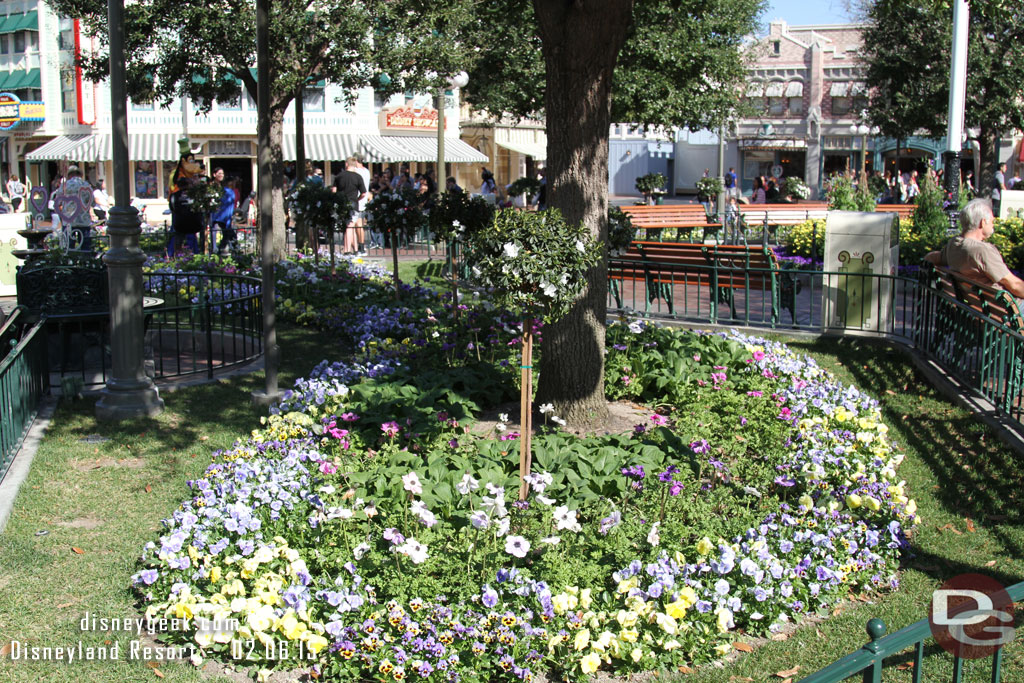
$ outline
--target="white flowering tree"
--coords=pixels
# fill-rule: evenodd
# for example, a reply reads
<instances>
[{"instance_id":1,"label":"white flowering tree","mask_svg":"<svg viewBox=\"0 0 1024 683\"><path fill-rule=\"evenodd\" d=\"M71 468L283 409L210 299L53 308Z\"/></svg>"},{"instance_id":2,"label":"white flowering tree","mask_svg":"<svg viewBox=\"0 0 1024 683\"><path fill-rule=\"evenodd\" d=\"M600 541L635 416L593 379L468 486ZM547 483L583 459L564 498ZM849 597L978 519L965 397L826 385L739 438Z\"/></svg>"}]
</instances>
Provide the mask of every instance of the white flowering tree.
<instances>
[{"instance_id":1,"label":"white flowering tree","mask_svg":"<svg viewBox=\"0 0 1024 683\"><path fill-rule=\"evenodd\" d=\"M559 211L528 212L505 210L498 212L493 223L471 237L467 261L474 279L482 285L493 289L496 303L519 314L522 320L520 475L521 479L520 498L525 498L527 487L525 477L530 474L531 460L533 358L533 328L535 321L554 322L566 315L584 291L587 273L602 256L603 246L594 240L585 226L567 224Z\"/></svg>"}]
</instances>

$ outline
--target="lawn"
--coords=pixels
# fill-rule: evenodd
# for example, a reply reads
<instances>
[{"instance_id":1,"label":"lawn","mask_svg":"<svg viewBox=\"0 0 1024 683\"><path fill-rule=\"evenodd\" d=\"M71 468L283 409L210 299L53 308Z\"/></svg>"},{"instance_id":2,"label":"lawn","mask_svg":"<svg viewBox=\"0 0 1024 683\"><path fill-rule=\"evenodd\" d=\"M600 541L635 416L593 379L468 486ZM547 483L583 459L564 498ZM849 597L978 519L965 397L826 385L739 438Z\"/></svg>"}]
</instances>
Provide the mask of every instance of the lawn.
<instances>
[{"instance_id":1,"label":"lawn","mask_svg":"<svg viewBox=\"0 0 1024 683\"><path fill-rule=\"evenodd\" d=\"M212 452L230 445L257 425L259 412L249 405L249 393L262 386L262 375L257 374L162 394L168 407L158 418L120 426L95 423L92 400L60 404L0 542L0 640L30 641L35 646L120 642L121 662L29 663L0 660L0 679L18 681L151 681L160 674L170 680L201 680L191 664L157 662L155 671L145 658L125 661L132 635L80 629L80 621L86 613L105 618L133 616L137 611L128 585L141 549L185 495L184 482L202 473ZM927 384L902 352L870 341L828 339L814 342L787 340L793 348L811 354L845 382L865 388L882 401L883 417L908 456L900 470L924 517L912 540L915 557L906 563L900 591L870 601L846 603L828 620L802 627L786 639L766 643L722 668L708 666L680 678L687 681L780 680L774 673L800 666L796 679L863 645L867 618L879 616L894 630L925 616L931 591L948 576L979 570L1011 585L1024 577L1019 497L1023 477L1018 456L1002 446L974 416L950 403ZM282 388L331 354L332 337L312 330L281 325ZM1015 643L1006 650L1004 681L1024 680L1021 648ZM403 280L411 272L434 275L429 264L401 264ZM909 680L909 672L890 669L885 680ZM968 664L967 680L990 680Z\"/></svg>"}]
</instances>

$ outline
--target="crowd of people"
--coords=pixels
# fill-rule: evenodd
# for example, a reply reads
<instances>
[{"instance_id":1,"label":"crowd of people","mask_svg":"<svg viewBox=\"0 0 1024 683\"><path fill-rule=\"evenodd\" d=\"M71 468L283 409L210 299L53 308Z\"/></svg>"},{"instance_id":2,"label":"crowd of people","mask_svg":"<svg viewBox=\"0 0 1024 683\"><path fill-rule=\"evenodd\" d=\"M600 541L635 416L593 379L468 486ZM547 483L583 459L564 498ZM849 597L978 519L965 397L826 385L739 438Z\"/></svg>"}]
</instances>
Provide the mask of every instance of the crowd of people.
<instances>
[{"instance_id":1,"label":"crowd of people","mask_svg":"<svg viewBox=\"0 0 1024 683\"><path fill-rule=\"evenodd\" d=\"M204 163L196 160L193 153L186 153L181 156L168 181L168 199L171 216L171 231L166 249L168 254L173 256L186 249L194 253L206 253L208 236L209 253L227 254L237 252L237 224L244 221L248 213L248 197L242 197L240 177L227 177L223 168L215 167L209 176ZM219 202L211 211L205 211L196 205L194 190L202 184L209 186L214 194L219 195Z\"/></svg>"},{"instance_id":2,"label":"crowd of people","mask_svg":"<svg viewBox=\"0 0 1024 683\"><path fill-rule=\"evenodd\" d=\"M408 164L401 164L397 172L390 168L374 174L368 169L363 158L353 156L346 159L343 169L332 177L330 186L333 191L344 194L355 208L345 225L342 252L348 255L367 255L367 248L384 248L386 234L372 225L366 207L375 197L393 193L409 193L415 196L415 206L428 214L434 207L440 191L433 168L421 173L411 172ZM478 195L500 208L511 208L516 204L508 192L509 186L499 186L491 170L481 167ZM323 185L325 181L323 170L306 161L304 181ZM539 208L544 209L546 194L545 170L541 169L538 175L541 189L534 202ZM465 192L453 176L445 179L444 192ZM291 190L299 181L298 175L293 173L289 184ZM522 208L527 204L524 197Z\"/></svg>"}]
</instances>

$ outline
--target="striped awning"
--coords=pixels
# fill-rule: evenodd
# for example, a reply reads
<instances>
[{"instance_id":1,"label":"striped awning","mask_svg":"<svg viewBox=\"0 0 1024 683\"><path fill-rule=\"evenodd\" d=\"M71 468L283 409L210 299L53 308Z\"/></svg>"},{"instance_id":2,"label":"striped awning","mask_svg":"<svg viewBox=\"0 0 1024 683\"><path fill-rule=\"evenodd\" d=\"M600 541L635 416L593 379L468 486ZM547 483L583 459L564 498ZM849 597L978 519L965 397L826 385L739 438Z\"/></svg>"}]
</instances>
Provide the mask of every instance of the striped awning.
<instances>
[{"instance_id":1,"label":"striped awning","mask_svg":"<svg viewBox=\"0 0 1024 683\"><path fill-rule=\"evenodd\" d=\"M416 137L382 136L387 142L397 145L406 150L402 157L390 159L390 161L427 162L437 161L437 141L435 137ZM445 162L450 163L458 163L487 162L489 158L461 139L445 137Z\"/></svg>"},{"instance_id":2,"label":"striped awning","mask_svg":"<svg viewBox=\"0 0 1024 683\"><path fill-rule=\"evenodd\" d=\"M62 160L80 160L74 155L76 149L84 144L92 136L85 134L59 136L25 155L25 161Z\"/></svg>"},{"instance_id":3,"label":"striped awning","mask_svg":"<svg viewBox=\"0 0 1024 683\"><path fill-rule=\"evenodd\" d=\"M803 94L803 83L799 81L793 81L788 83L785 94L785 97L801 97Z\"/></svg>"},{"instance_id":4,"label":"striped awning","mask_svg":"<svg viewBox=\"0 0 1024 683\"><path fill-rule=\"evenodd\" d=\"M393 137L374 135L361 136L364 153L368 159L378 162L384 162L405 161L409 151L406 148L395 142Z\"/></svg>"},{"instance_id":5,"label":"striped awning","mask_svg":"<svg viewBox=\"0 0 1024 683\"><path fill-rule=\"evenodd\" d=\"M771 82L766 85L765 94L766 97L782 97L786 83L780 82Z\"/></svg>"},{"instance_id":6,"label":"striped awning","mask_svg":"<svg viewBox=\"0 0 1024 683\"><path fill-rule=\"evenodd\" d=\"M61 160L81 162L93 162L108 161L112 159L112 143L110 134L60 136L26 155L26 161ZM179 157L177 140L178 134L162 133L129 133L129 158L133 161L172 161Z\"/></svg>"},{"instance_id":7,"label":"striped awning","mask_svg":"<svg viewBox=\"0 0 1024 683\"><path fill-rule=\"evenodd\" d=\"M856 97L864 95L867 93L867 87L865 83L861 82L855 82L851 84L850 93L849 93L851 97Z\"/></svg>"},{"instance_id":8,"label":"striped awning","mask_svg":"<svg viewBox=\"0 0 1024 683\"><path fill-rule=\"evenodd\" d=\"M546 146L539 143L511 142L506 142L498 141L498 145L511 151L531 157L538 161L542 161L546 160Z\"/></svg>"},{"instance_id":9,"label":"striped awning","mask_svg":"<svg viewBox=\"0 0 1024 683\"><path fill-rule=\"evenodd\" d=\"M764 83L756 81L748 83L746 91L746 97L759 97L763 96L764 92Z\"/></svg>"},{"instance_id":10,"label":"striped awning","mask_svg":"<svg viewBox=\"0 0 1024 683\"><path fill-rule=\"evenodd\" d=\"M307 160L324 161L334 161L343 160L355 154L361 153L360 136L354 134L326 133L306 133L304 137L304 155ZM294 133L286 133L283 137L283 160L293 162L296 158L296 137Z\"/></svg>"},{"instance_id":11,"label":"striped awning","mask_svg":"<svg viewBox=\"0 0 1024 683\"><path fill-rule=\"evenodd\" d=\"M180 157L178 142L179 134L167 133L129 133L129 159L133 161L171 161L176 160ZM112 159L112 137L108 134L97 134L92 136L91 149L92 156L90 160L101 161L107 161Z\"/></svg>"},{"instance_id":12,"label":"striped awning","mask_svg":"<svg viewBox=\"0 0 1024 683\"><path fill-rule=\"evenodd\" d=\"M850 85L848 82L832 82L829 93L831 97L847 97Z\"/></svg>"},{"instance_id":13,"label":"striped awning","mask_svg":"<svg viewBox=\"0 0 1024 683\"><path fill-rule=\"evenodd\" d=\"M32 10L23 14L14 14L3 17L0 17L0 34L5 34L12 33L23 30L29 30L38 31L38 14L37 10Z\"/></svg>"}]
</instances>

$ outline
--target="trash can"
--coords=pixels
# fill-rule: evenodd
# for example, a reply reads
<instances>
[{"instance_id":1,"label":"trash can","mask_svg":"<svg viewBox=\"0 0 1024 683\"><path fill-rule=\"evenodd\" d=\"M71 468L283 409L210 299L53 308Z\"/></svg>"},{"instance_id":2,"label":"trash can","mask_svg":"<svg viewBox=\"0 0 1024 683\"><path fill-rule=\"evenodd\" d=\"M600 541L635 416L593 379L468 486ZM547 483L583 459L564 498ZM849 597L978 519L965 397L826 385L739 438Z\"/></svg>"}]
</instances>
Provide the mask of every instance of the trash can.
<instances>
[{"instance_id":1,"label":"trash can","mask_svg":"<svg viewBox=\"0 0 1024 683\"><path fill-rule=\"evenodd\" d=\"M825 330L859 331L888 333L893 331L894 300L899 250L899 222L896 213L829 211L826 223L822 296L822 321Z\"/></svg>"}]
</instances>

